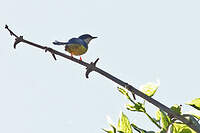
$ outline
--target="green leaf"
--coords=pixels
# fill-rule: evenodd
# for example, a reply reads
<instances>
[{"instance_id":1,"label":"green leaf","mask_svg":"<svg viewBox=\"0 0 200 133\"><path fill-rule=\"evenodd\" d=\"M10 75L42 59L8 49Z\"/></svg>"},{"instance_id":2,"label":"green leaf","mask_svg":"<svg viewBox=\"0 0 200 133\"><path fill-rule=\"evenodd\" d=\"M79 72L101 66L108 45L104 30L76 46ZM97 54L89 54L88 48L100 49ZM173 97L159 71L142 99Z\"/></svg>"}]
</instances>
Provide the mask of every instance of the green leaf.
<instances>
[{"instance_id":1,"label":"green leaf","mask_svg":"<svg viewBox=\"0 0 200 133\"><path fill-rule=\"evenodd\" d=\"M145 112L145 109L143 104L139 102L135 103L134 105L128 104L126 104L126 108L131 111Z\"/></svg>"},{"instance_id":2,"label":"green leaf","mask_svg":"<svg viewBox=\"0 0 200 133\"><path fill-rule=\"evenodd\" d=\"M121 132L128 133L132 133L132 129L129 121L126 115L122 112L120 113L120 117L118 121L118 125L117 130Z\"/></svg>"},{"instance_id":3,"label":"green leaf","mask_svg":"<svg viewBox=\"0 0 200 133\"><path fill-rule=\"evenodd\" d=\"M154 95L158 88L160 84L158 80L158 83L156 83L150 82L146 84L141 86L140 89L142 92L148 96L150 96L150 97Z\"/></svg>"},{"instance_id":4,"label":"green leaf","mask_svg":"<svg viewBox=\"0 0 200 133\"><path fill-rule=\"evenodd\" d=\"M161 110L160 111L161 117L161 121L162 127L164 130L168 130L167 129L170 124L170 119L166 114L166 113Z\"/></svg>"},{"instance_id":5,"label":"green leaf","mask_svg":"<svg viewBox=\"0 0 200 133\"><path fill-rule=\"evenodd\" d=\"M125 105L128 110L132 111L136 111L133 105L129 104L127 104Z\"/></svg>"},{"instance_id":6,"label":"green leaf","mask_svg":"<svg viewBox=\"0 0 200 133\"><path fill-rule=\"evenodd\" d=\"M153 131L147 131L138 127L134 124L132 122L131 126L137 131L141 133L157 133Z\"/></svg>"},{"instance_id":7,"label":"green leaf","mask_svg":"<svg viewBox=\"0 0 200 133\"><path fill-rule=\"evenodd\" d=\"M102 130L108 133L115 133L111 130L103 129Z\"/></svg>"},{"instance_id":8,"label":"green leaf","mask_svg":"<svg viewBox=\"0 0 200 133\"><path fill-rule=\"evenodd\" d=\"M176 113L179 114L181 114L181 106L176 104L174 105L173 105L170 109Z\"/></svg>"},{"instance_id":9,"label":"green leaf","mask_svg":"<svg viewBox=\"0 0 200 133\"><path fill-rule=\"evenodd\" d=\"M123 89L118 87L118 91L120 92L128 98L126 99L132 100L129 95L127 91Z\"/></svg>"},{"instance_id":10,"label":"green leaf","mask_svg":"<svg viewBox=\"0 0 200 133\"><path fill-rule=\"evenodd\" d=\"M146 131L138 127L134 124L132 123L131 125L136 131L144 133L142 132L146 133L144 132Z\"/></svg>"},{"instance_id":11,"label":"green leaf","mask_svg":"<svg viewBox=\"0 0 200 133\"><path fill-rule=\"evenodd\" d=\"M195 131L190 128L186 125L182 123L173 123L170 129L171 132L174 133L197 133Z\"/></svg>"},{"instance_id":12,"label":"green leaf","mask_svg":"<svg viewBox=\"0 0 200 133\"><path fill-rule=\"evenodd\" d=\"M191 101L192 102L187 102L186 104L191 106L199 110L200 110L200 98L197 98Z\"/></svg>"},{"instance_id":13,"label":"green leaf","mask_svg":"<svg viewBox=\"0 0 200 133\"><path fill-rule=\"evenodd\" d=\"M106 117L109 124L111 126L113 130L102 129L105 131L109 133L116 133L116 126L115 128L114 124L109 116Z\"/></svg>"},{"instance_id":14,"label":"green leaf","mask_svg":"<svg viewBox=\"0 0 200 133\"><path fill-rule=\"evenodd\" d=\"M156 111L156 120L159 121L160 121L161 117L161 113L159 109Z\"/></svg>"}]
</instances>

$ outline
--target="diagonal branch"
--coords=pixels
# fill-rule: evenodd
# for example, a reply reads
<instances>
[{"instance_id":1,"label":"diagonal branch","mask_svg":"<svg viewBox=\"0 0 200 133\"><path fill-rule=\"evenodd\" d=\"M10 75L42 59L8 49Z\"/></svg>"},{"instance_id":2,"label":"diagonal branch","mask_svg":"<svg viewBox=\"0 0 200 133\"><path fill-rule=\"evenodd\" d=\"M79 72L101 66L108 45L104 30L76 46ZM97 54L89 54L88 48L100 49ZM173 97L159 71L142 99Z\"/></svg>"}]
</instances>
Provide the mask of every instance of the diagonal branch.
<instances>
[{"instance_id":1,"label":"diagonal branch","mask_svg":"<svg viewBox=\"0 0 200 133\"><path fill-rule=\"evenodd\" d=\"M200 133L199 124L197 125L195 125L191 123L181 115L178 114L174 112L169 108L163 104L156 100L146 95L134 87L112 75L108 73L97 67L96 68L96 64L99 59L99 58L93 63L92 61L90 64L86 62L78 60L78 59L72 57L60 52L49 47L42 46L38 44L31 42L27 40L23 39L23 36L17 36L14 32L9 29L7 25L5 27L9 32L11 36L15 36L15 40L14 47L15 48L18 43L23 42L25 43L41 49L45 50L45 52L50 52L55 60L56 60L55 54L56 55L58 55L70 60L86 67L87 71L86 72L86 78L90 78L88 76L90 72L94 71L98 73L99 73L105 77L122 86L128 90L133 94L135 94L149 102L153 104L153 105L166 112L170 115L173 116L187 125L198 133Z\"/></svg>"}]
</instances>

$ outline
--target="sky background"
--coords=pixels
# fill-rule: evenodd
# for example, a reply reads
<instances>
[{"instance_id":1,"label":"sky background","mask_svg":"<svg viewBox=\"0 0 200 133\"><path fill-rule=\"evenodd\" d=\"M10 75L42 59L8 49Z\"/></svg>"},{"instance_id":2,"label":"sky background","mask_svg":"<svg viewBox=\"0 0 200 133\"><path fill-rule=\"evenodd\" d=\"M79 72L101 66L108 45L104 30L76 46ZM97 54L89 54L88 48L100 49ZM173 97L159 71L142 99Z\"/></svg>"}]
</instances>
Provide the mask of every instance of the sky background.
<instances>
[{"instance_id":1,"label":"sky background","mask_svg":"<svg viewBox=\"0 0 200 133\"><path fill-rule=\"evenodd\" d=\"M191 110L184 103L200 96L200 89L199 85L200 81L200 64L199 60L200 54L200 16L200 0L170 0L166 1L154 0L74 0L36 0L32 1L22 0L7 0L2 2L0 10L0 37L1 41L0 48L0 124L0 132L5 133L66 133L70 132L75 133L81 132L90 133L104 132L100 128L109 128L106 118L107 114L116 123L121 110L128 116L130 121L147 130L158 130L143 114L130 112L125 109L124 104L128 103L125 97L120 94L117 90L118 85L96 73L92 72L89 79L85 79L85 68L71 61L57 56L58 61L54 61L51 55L41 50L22 43L18 45L16 51L13 47L14 38L4 29L5 23L18 35L23 35L25 39L47 46L54 48L64 53L64 46L55 46L51 43L55 40L66 41L71 38L80 36L81 34L88 33L99 38L90 42L88 52L82 56L84 61L90 62L100 58L97 66L124 81L138 88L139 86L148 82L155 82L158 78L160 81L160 87L153 98L170 107L174 104L183 104L184 111ZM147 111L153 116L157 108L150 104L147 104ZM138 101L143 101L138 96Z\"/></svg>"}]
</instances>

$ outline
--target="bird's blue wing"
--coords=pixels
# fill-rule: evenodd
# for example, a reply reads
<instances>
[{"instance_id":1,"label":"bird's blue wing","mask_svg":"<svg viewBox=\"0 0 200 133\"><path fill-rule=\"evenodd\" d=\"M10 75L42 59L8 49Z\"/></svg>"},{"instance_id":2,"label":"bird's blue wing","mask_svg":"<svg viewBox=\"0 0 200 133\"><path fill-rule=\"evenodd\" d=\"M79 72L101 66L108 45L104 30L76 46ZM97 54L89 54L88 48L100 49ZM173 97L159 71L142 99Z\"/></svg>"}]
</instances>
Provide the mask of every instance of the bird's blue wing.
<instances>
[{"instance_id":1,"label":"bird's blue wing","mask_svg":"<svg viewBox=\"0 0 200 133\"><path fill-rule=\"evenodd\" d=\"M75 44L79 44L85 46L83 47L88 48L87 44L85 43L86 42L79 38L73 38L71 39L67 42L67 45Z\"/></svg>"},{"instance_id":2,"label":"bird's blue wing","mask_svg":"<svg viewBox=\"0 0 200 133\"><path fill-rule=\"evenodd\" d=\"M81 39L77 38L73 38L71 39L67 42L61 42L56 40L52 43L55 45L65 45L76 44L80 44L85 45L82 43L86 43Z\"/></svg>"}]
</instances>

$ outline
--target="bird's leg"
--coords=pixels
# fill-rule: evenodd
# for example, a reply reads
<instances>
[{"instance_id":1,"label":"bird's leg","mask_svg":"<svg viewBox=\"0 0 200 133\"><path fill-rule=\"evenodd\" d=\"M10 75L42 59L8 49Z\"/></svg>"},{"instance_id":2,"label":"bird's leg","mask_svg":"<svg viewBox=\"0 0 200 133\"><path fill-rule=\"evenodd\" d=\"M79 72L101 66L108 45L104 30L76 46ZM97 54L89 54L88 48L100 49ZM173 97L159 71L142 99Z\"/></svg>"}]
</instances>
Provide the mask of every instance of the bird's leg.
<instances>
[{"instance_id":1,"label":"bird's leg","mask_svg":"<svg viewBox=\"0 0 200 133\"><path fill-rule=\"evenodd\" d=\"M71 52L71 56L73 59L73 54Z\"/></svg>"},{"instance_id":2,"label":"bird's leg","mask_svg":"<svg viewBox=\"0 0 200 133\"><path fill-rule=\"evenodd\" d=\"M80 61L82 61L81 55L80 57Z\"/></svg>"}]
</instances>

